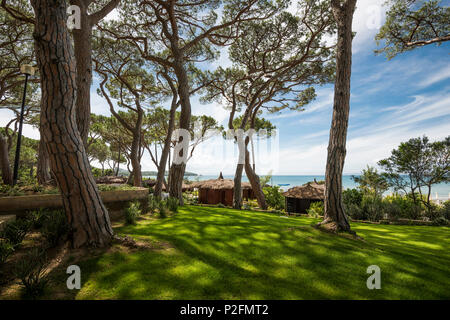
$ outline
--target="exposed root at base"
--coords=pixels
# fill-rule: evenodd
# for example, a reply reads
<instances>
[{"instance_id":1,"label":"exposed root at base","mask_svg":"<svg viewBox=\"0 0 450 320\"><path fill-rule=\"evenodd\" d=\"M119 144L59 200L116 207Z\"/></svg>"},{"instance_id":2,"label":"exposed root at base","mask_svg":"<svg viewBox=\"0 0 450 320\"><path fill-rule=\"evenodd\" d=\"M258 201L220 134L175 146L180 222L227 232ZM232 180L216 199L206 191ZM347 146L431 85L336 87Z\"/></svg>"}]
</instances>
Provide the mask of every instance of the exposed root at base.
<instances>
[{"instance_id":1,"label":"exposed root at base","mask_svg":"<svg viewBox=\"0 0 450 320\"><path fill-rule=\"evenodd\" d=\"M343 230L336 222L332 221L323 221L313 226L315 228L321 231L334 234L341 235L345 237L354 239L359 240L363 240L365 239L361 237L356 234L356 232L350 229L348 230Z\"/></svg>"}]
</instances>

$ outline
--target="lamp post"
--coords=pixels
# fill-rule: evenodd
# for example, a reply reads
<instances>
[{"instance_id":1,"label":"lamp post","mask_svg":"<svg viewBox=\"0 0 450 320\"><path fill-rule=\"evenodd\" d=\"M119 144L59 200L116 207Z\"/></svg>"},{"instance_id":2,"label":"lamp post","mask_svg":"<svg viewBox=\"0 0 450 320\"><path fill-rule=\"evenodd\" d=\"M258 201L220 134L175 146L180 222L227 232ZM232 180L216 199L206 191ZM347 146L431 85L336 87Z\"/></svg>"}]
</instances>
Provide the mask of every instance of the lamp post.
<instances>
[{"instance_id":1,"label":"lamp post","mask_svg":"<svg viewBox=\"0 0 450 320\"><path fill-rule=\"evenodd\" d=\"M23 96L20 114L19 123L18 135L17 140L15 158L13 176L13 186L17 183L18 176L18 172L20 157L21 142L24 112L26 97L26 93L27 87L28 77L34 75L34 68L30 65L22 65L20 69L21 73L25 75L25 80Z\"/></svg>"}]
</instances>

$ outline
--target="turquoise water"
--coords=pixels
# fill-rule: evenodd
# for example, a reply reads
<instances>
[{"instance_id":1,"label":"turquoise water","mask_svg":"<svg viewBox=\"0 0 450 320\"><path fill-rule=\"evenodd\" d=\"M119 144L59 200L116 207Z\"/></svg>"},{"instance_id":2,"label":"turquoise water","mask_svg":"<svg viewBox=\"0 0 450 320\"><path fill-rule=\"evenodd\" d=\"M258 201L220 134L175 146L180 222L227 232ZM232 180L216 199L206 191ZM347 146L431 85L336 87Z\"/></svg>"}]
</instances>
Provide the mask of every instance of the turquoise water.
<instances>
[{"instance_id":1,"label":"turquoise water","mask_svg":"<svg viewBox=\"0 0 450 320\"><path fill-rule=\"evenodd\" d=\"M317 181L326 179L324 175L274 175L269 183L269 184L274 185L284 185L280 186L284 191L292 187L302 185L306 183L314 180L314 177ZM450 184L441 183L433 186L432 191L432 198L435 199L437 192L438 199L445 200L450 198ZM350 188L354 188L358 185L351 179L352 175L343 175L343 186L345 189ZM199 181L211 179L216 179L217 175L201 175L197 176L193 176L187 177L189 180L194 181L199 180ZM234 175L224 175L224 178L233 179ZM243 181L248 182L247 176L243 175ZM388 193L392 192L392 190L387 192Z\"/></svg>"}]
</instances>

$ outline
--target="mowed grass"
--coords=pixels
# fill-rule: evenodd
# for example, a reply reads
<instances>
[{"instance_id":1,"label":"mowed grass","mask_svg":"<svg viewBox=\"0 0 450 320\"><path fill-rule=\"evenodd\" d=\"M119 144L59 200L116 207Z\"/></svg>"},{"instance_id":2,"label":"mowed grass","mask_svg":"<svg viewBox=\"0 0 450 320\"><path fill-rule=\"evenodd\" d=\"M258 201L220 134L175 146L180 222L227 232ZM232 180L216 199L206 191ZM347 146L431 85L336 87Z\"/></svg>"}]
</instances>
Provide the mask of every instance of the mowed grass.
<instances>
[{"instance_id":1,"label":"mowed grass","mask_svg":"<svg viewBox=\"0 0 450 320\"><path fill-rule=\"evenodd\" d=\"M80 263L82 274L82 287L76 296L77 299L450 299L450 227L376 225L352 223L352 227L365 241L356 240L321 232L311 226L316 220L303 217L282 217L268 213L242 211L220 208L187 206L179 209L179 213L166 219L140 221L136 226L127 226L116 229L116 233L151 242L161 248L130 252L113 252ZM381 290L368 290L365 283L369 275L366 271L369 265L378 265L381 269Z\"/></svg>"}]
</instances>

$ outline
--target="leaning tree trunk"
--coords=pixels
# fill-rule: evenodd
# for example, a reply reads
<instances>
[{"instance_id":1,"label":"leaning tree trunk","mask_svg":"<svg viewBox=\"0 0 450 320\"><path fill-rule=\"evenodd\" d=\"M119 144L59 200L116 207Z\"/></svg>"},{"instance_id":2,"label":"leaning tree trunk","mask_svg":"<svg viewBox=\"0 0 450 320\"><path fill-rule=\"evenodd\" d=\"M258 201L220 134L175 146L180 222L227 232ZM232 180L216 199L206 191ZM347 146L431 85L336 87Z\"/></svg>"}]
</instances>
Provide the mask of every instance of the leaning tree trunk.
<instances>
[{"instance_id":1,"label":"leaning tree trunk","mask_svg":"<svg viewBox=\"0 0 450 320\"><path fill-rule=\"evenodd\" d=\"M180 129L189 130L190 127L191 111L190 94L188 78L182 62L182 59L179 52L176 56L175 69L178 81L178 88L181 108L180 119ZM186 163L174 164L170 167L169 180L169 193L170 197L179 199L179 204L183 206L182 185L186 167Z\"/></svg>"},{"instance_id":2,"label":"leaning tree trunk","mask_svg":"<svg viewBox=\"0 0 450 320\"><path fill-rule=\"evenodd\" d=\"M75 105L76 89L76 70L73 50L69 33L66 24L67 18L65 1L49 0L30 0L35 12L35 28L34 33L36 54L41 76L42 105L41 112L41 128L42 136L48 152L52 171L62 195L63 204L71 230L71 239L73 247L92 246L104 246L111 242L113 234L108 213L101 199L91 172L85 148L76 124L76 109Z\"/></svg>"},{"instance_id":3,"label":"leaning tree trunk","mask_svg":"<svg viewBox=\"0 0 450 320\"><path fill-rule=\"evenodd\" d=\"M41 140L39 142L38 157L37 166L37 179L39 184L44 184L48 183L51 179L50 168L49 157L42 137L41 136ZM41 135L42 136L42 132Z\"/></svg>"},{"instance_id":4,"label":"leaning tree trunk","mask_svg":"<svg viewBox=\"0 0 450 320\"><path fill-rule=\"evenodd\" d=\"M249 152L247 148L249 142L249 138L246 138L245 145L245 171L247 176L249 180L253 191L257 199L258 204L261 209L265 210L267 209L267 205L264 193L261 186L259 177L254 170L250 164L250 156Z\"/></svg>"},{"instance_id":5,"label":"leaning tree trunk","mask_svg":"<svg viewBox=\"0 0 450 320\"><path fill-rule=\"evenodd\" d=\"M9 160L8 145L6 139L3 135L0 134L0 165L3 183L7 185L12 185L13 181L13 178Z\"/></svg>"},{"instance_id":6,"label":"leaning tree trunk","mask_svg":"<svg viewBox=\"0 0 450 320\"><path fill-rule=\"evenodd\" d=\"M165 139L163 148L159 164L157 176L156 183L154 190L154 195L157 197L161 197L162 192L162 188L164 180L168 157L169 157L171 140L173 131L175 126L175 118L177 106L176 99L176 95L173 99L170 111L170 115L167 135ZM166 188L167 191L167 185Z\"/></svg>"},{"instance_id":7,"label":"leaning tree trunk","mask_svg":"<svg viewBox=\"0 0 450 320\"><path fill-rule=\"evenodd\" d=\"M350 105L350 88L352 53L352 24L353 16L356 4L356 0L347 0L343 2L339 0L332 0L332 6L333 14L338 26L338 39L336 51L336 75L334 99L332 122L330 132L326 169L325 186L324 221L320 224L330 224L330 229L337 231L350 231L350 225L343 209L342 200L342 175L346 152L346 141L349 115Z\"/></svg>"}]
</instances>

